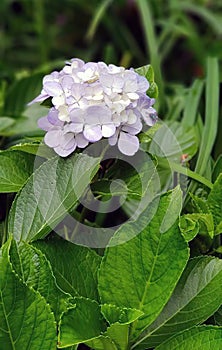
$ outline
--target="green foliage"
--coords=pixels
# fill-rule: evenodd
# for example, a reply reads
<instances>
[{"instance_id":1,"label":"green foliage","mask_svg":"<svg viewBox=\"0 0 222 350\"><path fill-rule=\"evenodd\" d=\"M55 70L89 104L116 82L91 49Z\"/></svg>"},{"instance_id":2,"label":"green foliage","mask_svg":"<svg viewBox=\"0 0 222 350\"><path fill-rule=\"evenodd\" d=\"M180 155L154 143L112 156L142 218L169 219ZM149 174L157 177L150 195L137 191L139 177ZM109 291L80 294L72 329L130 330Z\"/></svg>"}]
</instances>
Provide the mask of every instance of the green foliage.
<instances>
[{"instance_id":1,"label":"green foliage","mask_svg":"<svg viewBox=\"0 0 222 350\"><path fill-rule=\"evenodd\" d=\"M56 236L46 241L38 241L33 243L41 252L45 254L47 258L51 263L56 280L60 288L73 296L81 296L95 300L98 300L97 283L97 272L102 258L93 251L86 247L75 245Z\"/></svg>"},{"instance_id":2,"label":"green foliage","mask_svg":"<svg viewBox=\"0 0 222 350\"><path fill-rule=\"evenodd\" d=\"M212 314L217 310L221 303L221 298L222 292L219 286L222 276L222 261L218 259L209 257L197 257L189 261L169 301L155 321L142 334L137 346L135 348L139 349L152 348L165 341L177 333L203 322Z\"/></svg>"},{"instance_id":3,"label":"green foliage","mask_svg":"<svg viewBox=\"0 0 222 350\"><path fill-rule=\"evenodd\" d=\"M44 237L62 220L69 210L73 209L77 204L78 200L85 190L98 167L99 159L90 157L86 155L80 156L77 154L67 160L57 157L52 158L44 163L35 171L21 191L16 197L10 210L9 219L8 231L13 234L16 240L20 241L24 240L28 242ZM75 169L75 177L73 174L73 169Z\"/></svg>"},{"instance_id":4,"label":"green foliage","mask_svg":"<svg viewBox=\"0 0 222 350\"><path fill-rule=\"evenodd\" d=\"M2 193L13 192L17 192L21 189L33 172L34 164L35 157L30 154L26 154L22 152L18 151L1 151L0 154L0 192Z\"/></svg>"},{"instance_id":5,"label":"green foliage","mask_svg":"<svg viewBox=\"0 0 222 350\"><path fill-rule=\"evenodd\" d=\"M222 52L221 37L222 29L221 2L216 0L181 1L147 0L130 1L94 0L87 2L78 0L58 2L50 0L16 1L2 0L0 4L2 24L0 34L0 77L0 237L3 244L0 251L0 350L38 349L45 350L59 349L76 350L81 342L95 350L154 350L220 349L222 340L222 308L221 303L222 257L222 166L221 101L219 97ZM135 70L150 81L148 95L157 99L155 106L158 112L159 123L140 134L141 150L135 168L118 159L101 163L101 158L78 153L62 160L42 142L43 132L38 128L37 120L48 113L49 103L28 105L42 90L42 76L62 67L66 58L76 57L89 61L103 61L127 67L140 67ZM106 237L110 227L116 227L106 247L90 248L71 243L77 236L84 237L83 225L88 225L89 236L93 239L95 227ZM95 211L80 203L94 195L100 204ZM116 211L109 213L99 212L99 209L111 207L112 199L120 204ZM64 219L66 215L78 225L67 227ZM67 239L59 238L53 230Z\"/></svg>"},{"instance_id":6,"label":"green foliage","mask_svg":"<svg viewBox=\"0 0 222 350\"><path fill-rule=\"evenodd\" d=\"M152 98L157 98L158 96L158 87L154 80L154 71L152 66L150 65L145 65L147 66L143 66L136 69L135 70L137 73L143 76L148 80L150 84L149 88L147 92L148 96Z\"/></svg>"},{"instance_id":7,"label":"green foliage","mask_svg":"<svg viewBox=\"0 0 222 350\"><path fill-rule=\"evenodd\" d=\"M38 293L21 281L15 272L9 260L9 255L10 241L5 245L3 246L0 252L0 292L1 304L0 311L1 322L0 335L0 347L8 350L15 349L27 348L27 344L33 348L51 349L56 347L56 328L54 316L44 298Z\"/></svg>"},{"instance_id":8,"label":"green foliage","mask_svg":"<svg viewBox=\"0 0 222 350\"><path fill-rule=\"evenodd\" d=\"M210 350L214 348L218 350L221 345L222 335L222 329L220 328L209 326L198 326L200 327L195 327L176 336L170 339L156 348L156 350L185 350L189 348L206 350Z\"/></svg>"},{"instance_id":9,"label":"green foliage","mask_svg":"<svg viewBox=\"0 0 222 350\"><path fill-rule=\"evenodd\" d=\"M122 240L126 232L129 237L133 237L137 229L139 234L128 242L108 248L106 252L99 271L99 290L101 297L102 303L110 303L122 307L134 308L143 312L144 316L135 322L131 328L131 339L135 339L141 331L153 321L162 309L164 303L166 303L188 259L188 251L185 243L181 236L176 223L170 221L173 216L176 220L176 215L175 208L180 209L179 203L172 207L171 202L173 194L170 193L159 200L157 208L156 201L152 202L150 207L142 214L141 218L137 220L136 224L123 225L116 234L113 239L116 244ZM144 225L148 218L149 213L156 213L148 226ZM158 298L158 290L162 290L164 285L164 293ZM127 288L131 293L122 293L123 288ZM167 275L158 267L163 265ZM115 279L116 275L122 276L120 280ZM172 252L177 250L177 255L175 258ZM179 200L179 194L177 189L177 200ZM144 227L142 231L137 228ZM149 240L153 244L148 244ZM163 247L167 247L166 251Z\"/></svg>"}]
</instances>

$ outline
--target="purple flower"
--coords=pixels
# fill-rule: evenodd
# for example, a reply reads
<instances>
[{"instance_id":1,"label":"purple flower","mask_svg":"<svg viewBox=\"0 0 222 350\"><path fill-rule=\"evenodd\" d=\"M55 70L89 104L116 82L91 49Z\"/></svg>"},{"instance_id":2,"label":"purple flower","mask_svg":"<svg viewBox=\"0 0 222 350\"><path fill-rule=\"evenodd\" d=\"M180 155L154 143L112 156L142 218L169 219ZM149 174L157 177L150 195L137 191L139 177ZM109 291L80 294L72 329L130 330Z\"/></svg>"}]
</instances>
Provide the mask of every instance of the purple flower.
<instances>
[{"instance_id":1,"label":"purple flower","mask_svg":"<svg viewBox=\"0 0 222 350\"><path fill-rule=\"evenodd\" d=\"M45 143L61 156L65 157L74 151L76 147L83 148L87 146L89 142L97 142L103 137L108 138L110 145L117 144L120 151L127 155L132 155L136 153L139 148L139 141L136 135L142 130L142 121L151 126L157 121L157 115L153 105L155 100L148 97L146 93L149 87L149 83L146 78L139 75L132 69L127 69L113 65L107 65L103 62L96 63L92 62L86 63L79 59L71 59L60 72L55 71L43 78L43 88L40 95L30 103L41 102L50 97L54 108L50 109L48 116L41 118L38 123L39 127L47 132L44 139Z\"/></svg>"}]
</instances>

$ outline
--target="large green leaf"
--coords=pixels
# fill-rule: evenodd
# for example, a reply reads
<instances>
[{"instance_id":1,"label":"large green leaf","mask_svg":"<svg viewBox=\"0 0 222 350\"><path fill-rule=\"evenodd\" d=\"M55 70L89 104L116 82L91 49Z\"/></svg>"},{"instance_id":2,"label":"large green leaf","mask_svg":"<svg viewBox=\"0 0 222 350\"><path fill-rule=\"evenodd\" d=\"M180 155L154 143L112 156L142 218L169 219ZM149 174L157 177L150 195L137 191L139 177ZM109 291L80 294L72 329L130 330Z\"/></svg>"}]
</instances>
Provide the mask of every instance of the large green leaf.
<instances>
[{"instance_id":1,"label":"large green leaf","mask_svg":"<svg viewBox=\"0 0 222 350\"><path fill-rule=\"evenodd\" d=\"M9 260L9 254L10 240L2 248L0 252L0 317L1 321L0 332L0 348L6 350L36 349L47 350L56 348L56 329L54 317L49 306L40 294L31 289L21 281L13 270Z\"/></svg>"},{"instance_id":2,"label":"large green leaf","mask_svg":"<svg viewBox=\"0 0 222 350\"><path fill-rule=\"evenodd\" d=\"M186 154L188 159L192 158L197 151L198 143L195 128L193 127L187 127L182 125L178 122L172 122L164 123L156 132L152 137L152 141L149 148L149 152L154 155L161 157L166 157L170 160L179 163L183 154Z\"/></svg>"},{"instance_id":3,"label":"large green leaf","mask_svg":"<svg viewBox=\"0 0 222 350\"><path fill-rule=\"evenodd\" d=\"M12 146L11 145L10 150L16 150L31 154L40 156L41 157L48 158L48 159L53 157L56 155L53 149L50 148L44 144L36 141L37 142L28 142L26 141Z\"/></svg>"},{"instance_id":4,"label":"large green leaf","mask_svg":"<svg viewBox=\"0 0 222 350\"><path fill-rule=\"evenodd\" d=\"M44 253L50 262L58 284L63 290L73 295L78 295L90 298L96 300L98 299L97 284L97 272L102 258L92 250L85 247L76 245L58 237L53 237L45 241L39 241L32 243Z\"/></svg>"},{"instance_id":5,"label":"large green leaf","mask_svg":"<svg viewBox=\"0 0 222 350\"><path fill-rule=\"evenodd\" d=\"M13 267L16 272L23 282L27 285L33 288L40 293L51 307L57 321L58 321L62 313L66 310L69 305L69 301L71 298L70 294L65 293L58 287L50 265L44 254L36 248L26 243L21 243L17 246L16 242L13 240L10 250L10 259Z\"/></svg>"},{"instance_id":6,"label":"large green leaf","mask_svg":"<svg viewBox=\"0 0 222 350\"><path fill-rule=\"evenodd\" d=\"M0 192L18 192L25 183L32 173L33 171L34 161L35 157L32 155L17 151L2 151L0 154Z\"/></svg>"},{"instance_id":7,"label":"large green leaf","mask_svg":"<svg viewBox=\"0 0 222 350\"><path fill-rule=\"evenodd\" d=\"M190 260L174 292L169 301L159 316L149 328L145 330L137 344L135 344L136 349L152 348L161 343L176 333L192 327L206 320L218 309L221 304L222 296L222 290L221 286L222 276L222 260L210 257L198 257Z\"/></svg>"},{"instance_id":8,"label":"large green leaf","mask_svg":"<svg viewBox=\"0 0 222 350\"><path fill-rule=\"evenodd\" d=\"M101 333L105 330L105 324L104 320L100 311L100 306L96 302L89 299L83 298L75 298L75 303L77 305L73 308L71 308L62 315L59 327L59 348L63 348L69 346L81 343L99 337Z\"/></svg>"},{"instance_id":9,"label":"large green leaf","mask_svg":"<svg viewBox=\"0 0 222 350\"><path fill-rule=\"evenodd\" d=\"M185 350L189 349L196 350L217 350L221 349L222 339L222 328L213 326L199 326L186 331L179 334L160 345L154 350Z\"/></svg>"},{"instance_id":10,"label":"large green leaf","mask_svg":"<svg viewBox=\"0 0 222 350\"><path fill-rule=\"evenodd\" d=\"M175 190L167 193L153 201L146 210L136 222L123 225L117 232L111 241L112 247L107 248L99 272L99 291L102 303L109 303L117 306L137 309L145 313L138 320L134 322L131 328L132 338L138 337L139 333L147 326L154 321L170 297L181 274L186 264L188 257L188 250L187 245L180 233L177 220L181 206L181 192L177 187ZM130 241L126 242L129 238L133 238Z\"/></svg>"},{"instance_id":11,"label":"large green leaf","mask_svg":"<svg viewBox=\"0 0 222 350\"><path fill-rule=\"evenodd\" d=\"M29 242L46 236L64 217L77 203L79 198L84 192L91 179L97 170L99 163L99 158L95 158L82 154L75 154L66 160L59 157L55 157L47 161L35 171L21 191L16 197L10 210L8 230L12 233L16 240L20 241L23 240Z\"/></svg>"}]
</instances>

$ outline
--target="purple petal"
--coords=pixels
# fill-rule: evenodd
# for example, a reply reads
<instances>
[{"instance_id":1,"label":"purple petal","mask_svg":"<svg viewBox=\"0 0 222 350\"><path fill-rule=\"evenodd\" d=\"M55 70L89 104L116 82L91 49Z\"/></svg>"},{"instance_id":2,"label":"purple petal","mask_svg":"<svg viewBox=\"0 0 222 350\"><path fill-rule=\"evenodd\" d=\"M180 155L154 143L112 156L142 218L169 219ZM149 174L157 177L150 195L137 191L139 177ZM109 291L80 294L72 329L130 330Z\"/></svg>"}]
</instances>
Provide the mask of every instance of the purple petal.
<instances>
[{"instance_id":1,"label":"purple petal","mask_svg":"<svg viewBox=\"0 0 222 350\"><path fill-rule=\"evenodd\" d=\"M67 75L65 75L61 80L61 84L63 88L70 89L72 86L74 82L73 78L71 76Z\"/></svg>"},{"instance_id":2,"label":"purple petal","mask_svg":"<svg viewBox=\"0 0 222 350\"><path fill-rule=\"evenodd\" d=\"M138 151L139 147L139 141L137 137L123 132L120 132L118 143L118 147L121 152L126 155L131 156L135 154Z\"/></svg>"},{"instance_id":3,"label":"purple petal","mask_svg":"<svg viewBox=\"0 0 222 350\"><path fill-rule=\"evenodd\" d=\"M47 118L48 116L48 120L52 125L59 126L63 126L64 123L59 119L58 118L58 110L54 109L56 108L51 108L49 111L48 115Z\"/></svg>"},{"instance_id":4,"label":"purple petal","mask_svg":"<svg viewBox=\"0 0 222 350\"><path fill-rule=\"evenodd\" d=\"M47 132L44 138L44 142L50 147L54 147L52 148L59 146L62 135L62 130L60 129L54 129Z\"/></svg>"},{"instance_id":5,"label":"purple petal","mask_svg":"<svg viewBox=\"0 0 222 350\"><path fill-rule=\"evenodd\" d=\"M84 148L88 145L89 141L85 139L85 138L82 133L80 133L75 136L75 137L77 145L79 148Z\"/></svg>"},{"instance_id":6,"label":"purple petal","mask_svg":"<svg viewBox=\"0 0 222 350\"><path fill-rule=\"evenodd\" d=\"M76 143L75 138L73 133L66 133L68 134L63 134L60 140L60 146L64 148L64 149L68 149L73 148L74 144L76 148Z\"/></svg>"},{"instance_id":7,"label":"purple petal","mask_svg":"<svg viewBox=\"0 0 222 350\"><path fill-rule=\"evenodd\" d=\"M69 115L70 115L70 120L74 123L81 123L79 122L84 123L85 115L85 111L82 110L78 108L74 109L72 109Z\"/></svg>"},{"instance_id":8,"label":"purple petal","mask_svg":"<svg viewBox=\"0 0 222 350\"><path fill-rule=\"evenodd\" d=\"M29 106L33 104L38 102L42 102L46 99L50 97L46 92L42 91L37 97L27 104Z\"/></svg>"},{"instance_id":9,"label":"purple petal","mask_svg":"<svg viewBox=\"0 0 222 350\"><path fill-rule=\"evenodd\" d=\"M62 157L66 157L72 153L73 153L73 152L76 148L76 144L73 144L72 148L68 149L65 149L61 146L55 147L54 150L58 155Z\"/></svg>"},{"instance_id":10,"label":"purple petal","mask_svg":"<svg viewBox=\"0 0 222 350\"><path fill-rule=\"evenodd\" d=\"M111 121L111 112L109 108L105 106L100 106L96 105L94 106L89 106L86 110L86 116L85 116L87 124L98 124L98 123L102 124L107 123Z\"/></svg>"},{"instance_id":11,"label":"purple petal","mask_svg":"<svg viewBox=\"0 0 222 350\"><path fill-rule=\"evenodd\" d=\"M40 118L37 123L38 123L38 127L42 129L43 130L48 131L52 128L52 124L48 121L48 117L46 116L41 118Z\"/></svg>"},{"instance_id":12,"label":"purple petal","mask_svg":"<svg viewBox=\"0 0 222 350\"><path fill-rule=\"evenodd\" d=\"M112 146L116 145L116 144L118 140L119 130L116 130L115 134L108 139L109 144Z\"/></svg>"},{"instance_id":13,"label":"purple petal","mask_svg":"<svg viewBox=\"0 0 222 350\"><path fill-rule=\"evenodd\" d=\"M149 88L149 82L147 80L144 76L140 76L138 73L137 78L138 90L144 92L146 92Z\"/></svg>"},{"instance_id":14,"label":"purple petal","mask_svg":"<svg viewBox=\"0 0 222 350\"><path fill-rule=\"evenodd\" d=\"M44 85L44 89L49 96L58 96L62 94L63 92L63 91L59 82L51 81L46 81Z\"/></svg>"},{"instance_id":15,"label":"purple petal","mask_svg":"<svg viewBox=\"0 0 222 350\"><path fill-rule=\"evenodd\" d=\"M93 142L99 141L102 137L101 125L85 125L85 127L83 133L84 136L88 141Z\"/></svg>"},{"instance_id":16,"label":"purple petal","mask_svg":"<svg viewBox=\"0 0 222 350\"><path fill-rule=\"evenodd\" d=\"M72 123L68 124L64 127L64 132L67 133L67 132L78 133L82 132L83 128L83 124L81 120L79 120L79 122Z\"/></svg>"},{"instance_id":17,"label":"purple petal","mask_svg":"<svg viewBox=\"0 0 222 350\"><path fill-rule=\"evenodd\" d=\"M102 136L105 137L110 137L114 135L116 130L116 128L114 124L104 124L106 125L102 125Z\"/></svg>"},{"instance_id":18,"label":"purple petal","mask_svg":"<svg viewBox=\"0 0 222 350\"><path fill-rule=\"evenodd\" d=\"M122 130L126 132L132 134L130 135L135 135L139 133L142 129L142 124L139 118L138 118L136 123L132 124L126 124L122 126Z\"/></svg>"},{"instance_id":19,"label":"purple petal","mask_svg":"<svg viewBox=\"0 0 222 350\"><path fill-rule=\"evenodd\" d=\"M151 107L146 110L143 110L143 114L142 115L145 122L148 126L152 126L156 123L158 118L157 117L157 113L155 109Z\"/></svg>"}]
</instances>

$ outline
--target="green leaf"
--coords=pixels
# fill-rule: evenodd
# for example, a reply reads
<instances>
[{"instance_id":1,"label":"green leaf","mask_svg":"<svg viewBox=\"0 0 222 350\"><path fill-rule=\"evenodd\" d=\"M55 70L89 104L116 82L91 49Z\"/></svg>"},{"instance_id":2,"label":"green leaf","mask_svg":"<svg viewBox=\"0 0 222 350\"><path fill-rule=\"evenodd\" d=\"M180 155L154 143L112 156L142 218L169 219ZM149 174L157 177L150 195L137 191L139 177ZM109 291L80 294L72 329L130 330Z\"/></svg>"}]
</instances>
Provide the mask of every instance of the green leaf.
<instances>
[{"instance_id":1,"label":"green leaf","mask_svg":"<svg viewBox=\"0 0 222 350\"><path fill-rule=\"evenodd\" d=\"M32 173L33 171L35 157L32 155L26 154L22 152L16 151L0 151L0 193L14 192L18 192L20 190Z\"/></svg>"},{"instance_id":2,"label":"green leaf","mask_svg":"<svg viewBox=\"0 0 222 350\"><path fill-rule=\"evenodd\" d=\"M179 334L160 345L154 350L185 350L189 349L198 350L211 350L215 349L216 350L221 348L222 336L222 328L213 326L199 326L186 331Z\"/></svg>"},{"instance_id":3,"label":"green leaf","mask_svg":"<svg viewBox=\"0 0 222 350\"><path fill-rule=\"evenodd\" d=\"M222 194L222 172L218 177L213 186L212 190L211 190L207 199L207 204L209 208L212 213L214 220L215 226L219 225L221 223L222 219L222 200L221 202Z\"/></svg>"},{"instance_id":4,"label":"green leaf","mask_svg":"<svg viewBox=\"0 0 222 350\"><path fill-rule=\"evenodd\" d=\"M33 133L38 136L42 136L44 135L44 131L39 128L38 127L37 122L39 118L48 114L48 108L46 108L40 105L36 104L29 106L24 110L23 114L18 117L15 118L15 123L11 126L8 128L4 130L4 135L7 136L13 136L18 134L21 135L27 135L31 133Z\"/></svg>"},{"instance_id":5,"label":"green leaf","mask_svg":"<svg viewBox=\"0 0 222 350\"><path fill-rule=\"evenodd\" d=\"M75 154L69 158L65 159L54 157L42 164L29 179L21 191L16 197L10 210L9 219L8 231L13 234L14 238L19 241L22 240L28 242L45 237L64 217L77 203L79 198L83 194L91 179L97 170L99 163L99 158L95 158L82 154Z\"/></svg>"},{"instance_id":6,"label":"green leaf","mask_svg":"<svg viewBox=\"0 0 222 350\"><path fill-rule=\"evenodd\" d=\"M23 143L17 144L11 147L10 146L10 150L16 150L31 154L41 156L39 157L49 158L47 159L54 157L55 155L55 151L44 144L39 142L28 142L30 143L25 142Z\"/></svg>"},{"instance_id":7,"label":"green leaf","mask_svg":"<svg viewBox=\"0 0 222 350\"><path fill-rule=\"evenodd\" d=\"M62 348L80 343L91 340L99 336L105 329L105 324L104 320L100 311L100 306L96 302L89 299L83 298L75 298L75 302L76 306L63 313L59 326L59 337L58 335L59 343L59 348Z\"/></svg>"},{"instance_id":8,"label":"green leaf","mask_svg":"<svg viewBox=\"0 0 222 350\"><path fill-rule=\"evenodd\" d=\"M205 214L209 214L210 212L210 210L208 205L206 201L207 200L202 199L202 198L192 194L191 192L190 195L192 199L192 201L196 211L199 213Z\"/></svg>"},{"instance_id":9,"label":"green leaf","mask_svg":"<svg viewBox=\"0 0 222 350\"><path fill-rule=\"evenodd\" d=\"M103 334L105 334L115 343L118 350L125 350L128 348L129 340L129 331L130 327L128 324L124 324L116 323L108 327L106 332Z\"/></svg>"},{"instance_id":10,"label":"green leaf","mask_svg":"<svg viewBox=\"0 0 222 350\"><path fill-rule=\"evenodd\" d=\"M33 243L36 247L44 253L51 264L53 272L56 278L57 283L62 290L74 296L78 295L90 298L96 300L98 299L97 284L97 271L100 265L101 257L92 250L82 246L76 245L56 236L51 238L46 241L38 241Z\"/></svg>"},{"instance_id":11,"label":"green leaf","mask_svg":"<svg viewBox=\"0 0 222 350\"><path fill-rule=\"evenodd\" d=\"M213 316L213 318L215 322L218 326L222 326L222 307L220 307L215 313Z\"/></svg>"},{"instance_id":12,"label":"green leaf","mask_svg":"<svg viewBox=\"0 0 222 350\"><path fill-rule=\"evenodd\" d=\"M101 335L91 340L83 342L86 344L86 345L90 347L90 349L99 350L119 350L109 336Z\"/></svg>"},{"instance_id":13,"label":"green leaf","mask_svg":"<svg viewBox=\"0 0 222 350\"><path fill-rule=\"evenodd\" d=\"M127 325L133 322L143 315L143 312L140 311L135 309L117 307L117 306L109 304L102 304L101 307L101 311L107 321L111 324L118 322L120 324Z\"/></svg>"},{"instance_id":14,"label":"green leaf","mask_svg":"<svg viewBox=\"0 0 222 350\"><path fill-rule=\"evenodd\" d=\"M14 269L20 278L25 284L39 292L45 299L48 304L50 305L53 312L57 321L58 321L61 315L67 308L70 303L68 302L71 298L70 294L65 293L57 286L55 278L53 274L52 269L48 261L43 253L34 247L26 243L20 243L18 247L16 243L17 242L13 241L9 252L12 265Z\"/></svg>"},{"instance_id":15,"label":"green leaf","mask_svg":"<svg viewBox=\"0 0 222 350\"><path fill-rule=\"evenodd\" d=\"M149 152L154 155L161 157L165 157L169 160L177 162L181 162L181 156L186 153L187 157L187 160L191 159L197 151L198 144L197 139L196 132L194 127L185 127L178 122L170 122L162 124L162 127L158 128L156 132L152 137L152 141L149 147Z\"/></svg>"},{"instance_id":16,"label":"green leaf","mask_svg":"<svg viewBox=\"0 0 222 350\"><path fill-rule=\"evenodd\" d=\"M192 327L201 323L210 317L218 309L221 304L222 296L221 282L222 278L222 260L216 258L201 256L190 260L169 301L153 324L144 331L139 340L134 347L137 349L152 348L179 332Z\"/></svg>"},{"instance_id":17,"label":"green leaf","mask_svg":"<svg viewBox=\"0 0 222 350\"><path fill-rule=\"evenodd\" d=\"M104 334L110 337L116 345L119 350L123 350L127 349L129 341L129 336L130 324L136 320L144 314L140 311L134 309L120 308L113 305L103 304L101 307L101 311L104 316L110 325Z\"/></svg>"},{"instance_id":18,"label":"green leaf","mask_svg":"<svg viewBox=\"0 0 222 350\"><path fill-rule=\"evenodd\" d=\"M142 76L143 76L150 82L154 82L154 72L153 67L149 64L147 65L146 65L136 68L135 71Z\"/></svg>"},{"instance_id":19,"label":"green leaf","mask_svg":"<svg viewBox=\"0 0 222 350\"><path fill-rule=\"evenodd\" d=\"M6 350L37 349L56 349L56 329L54 317L49 306L40 294L31 289L20 280L13 270L9 260L9 255L10 241L8 241L2 248L0 252L0 317L1 321L0 334L0 348Z\"/></svg>"},{"instance_id":20,"label":"green leaf","mask_svg":"<svg viewBox=\"0 0 222 350\"><path fill-rule=\"evenodd\" d=\"M150 84L150 86L147 92L148 96L152 98L157 98L158 96L158 87L156 83L154 81L154 71L151 65L146 65L141 67L140 67L134 70L137 72L137 73L143 76L147 79Z\"/></svg>"},{"instance_id":21,"label":"green leaf","mask_svg":"<svg viewBox=\"0 0 222 350\"><path fill-rule=\"evenodd\" d=\"M183 215L180 219L180 228L183 235L186 240L186 241L190 241L199 233L204 234L208 234L212 239L214 236L214 224L213 217L211 213L207 214L199 213L192 213L194 214L189 214Z\"/></svg>"},{"instance_id":22,"label":"green leaf","mask_svg":"<svg viewBox=\"0 0 222 350\"><path fill-rule=\"evenodd\" d=\"M155 199L137 220L128 224L124 224L117 232L110 243L111 247L107 248L99 272L99 292L102 303L112 304L121 307L125 307L135 309L141 311L145 314L134 322L131 328L133 340L147 325L153 322L168 300L184 268L188 258L188 250L187 245L181 235L178 227L177 218L179 214L181 206L181 192L177 187L175 190Z\"/></svg>"},{"instance_id":23,"label":"green leaf","mask_svg":"<svg viewBox=\"0 0 222 350\"><path fill-rule=\"evenodd\" d=\"M3 136L5 135L4 130L12 126L15 122L16 121L12 118L8 117L0 117L0 135L4 135Z\"/></svg>"},{"instance_id":24,"label":"green leaf","mask_svg":"<svg viewBox=\"0 0 222 350\"><path fill-rule=\"evenodd\" d=\"M187 97L185 102L185 106L182 120L181 122L183 126L189 127L190 126L194 126L195 124L196 119L197 115L198 107L200 99L204 85L204 81L202 80L196 79L192 85L189 90L189 93Z\"/></svg>"},{"instance_id":25,"label":"green leaf","mask_svg":"<svg viewBox=\"0 0 222 350\"><path fill-rule=\"evenodd\" d=\"M194 220L188 216L188 217L185 215L180 218L179 225L181 232L183 235L186 241L188 242L194 239L199 232L200 228L200 226L198 220Z\"/></svg>"}]
</instances>

